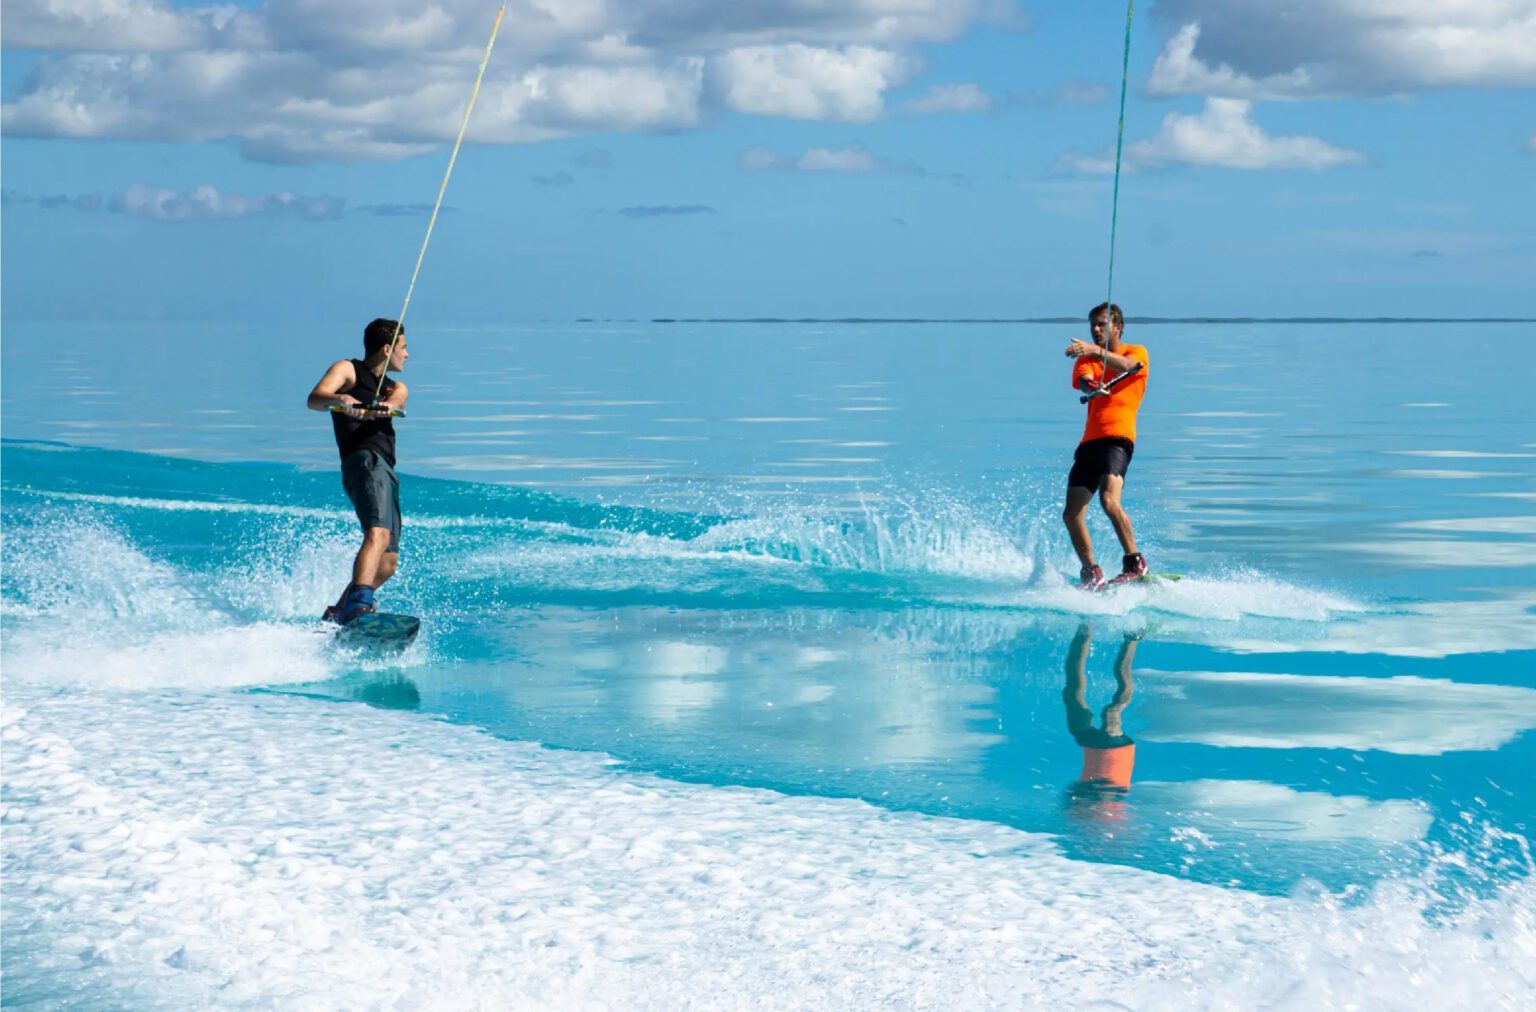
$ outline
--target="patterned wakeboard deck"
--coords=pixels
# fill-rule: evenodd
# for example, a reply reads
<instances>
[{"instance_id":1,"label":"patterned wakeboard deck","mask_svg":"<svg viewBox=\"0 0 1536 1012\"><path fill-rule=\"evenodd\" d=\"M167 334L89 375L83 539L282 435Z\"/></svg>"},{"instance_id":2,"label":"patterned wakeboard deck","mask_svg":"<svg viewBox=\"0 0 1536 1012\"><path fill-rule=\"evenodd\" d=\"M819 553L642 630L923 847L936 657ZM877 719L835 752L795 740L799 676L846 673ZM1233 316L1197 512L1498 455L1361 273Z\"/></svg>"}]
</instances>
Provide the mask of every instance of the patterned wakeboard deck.
<instances>
[{"instance_id":1,"label":"patterned wakeboard deck","mask_svg":"<svg viewBox=\"0 0 1536 1012\"><path fill-rule=\"evenodd\" d=\"M403 614L375 612L359 616L336 632L338 640L356 644L380 644L405 645L412 641L419 632L421 623L418 617Z\"/></svg>"}]
</instances>

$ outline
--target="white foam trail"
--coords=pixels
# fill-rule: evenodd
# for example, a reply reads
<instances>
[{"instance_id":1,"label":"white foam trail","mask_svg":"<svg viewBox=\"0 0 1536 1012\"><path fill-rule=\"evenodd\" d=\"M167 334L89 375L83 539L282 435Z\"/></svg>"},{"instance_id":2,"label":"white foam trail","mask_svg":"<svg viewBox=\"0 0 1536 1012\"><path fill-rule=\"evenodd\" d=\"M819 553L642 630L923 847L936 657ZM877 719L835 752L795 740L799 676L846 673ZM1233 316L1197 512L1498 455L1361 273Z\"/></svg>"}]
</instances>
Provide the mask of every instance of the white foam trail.
<instances>
[{"instance_id":1,"label":"white foam trail","mask_svg":"<svg viewBox=\"0 0 1536 1012\"><path fill-rule=\"evenodd\" d=\"M1365 903L1261 897L1116 866L1067 861L1044 838L996 825L884 811L862 803L679 784L616 770L600 756L543 750L417 716L277 697L10 692L5 713L7 863L4 892L7 995L104 1007L503 1007L656 1009L1054 1007L1517 1008L1536 990L1535 892L1524 880L1435 923L1424 916L1432 897L1412 883L1379 888Z\"/></svg>"},{"instance_id":2,"label":"white foam trail","mask_svg":"<svg viewBox=\"0 0 1536 1012\"><path fill-rule=\"evenodd\" d=\"M1099 593L1080 592L1063 574L1046 566L1037 582L1020 590L983 596L984 603L997 606L1056 610L1094 616L1124 616L1141 610L1175 618L1229 622L1250 618L1319 622L1368 611L1367 606L1341 595L1294 585L1254 572L1236 572L1217 577L1189 577L1130 584Z\"/></svg>"},{"instance_id":3,"label":"white foam trail","mask_svg":"<svg viewBox=\"0 0 1536 1012\"><path fill-rule=\"evenodd\" d=\"M266 623L189 632L161 632L132 643L121 642L110 628L92 636L89 631L56 630L54 635L17 634L3 651L6 682L134 689L167 687L218 688L309 682L331 677L330 637L322 630Z\"/></svg>"},{"instance_id":4,"label":"white foam trail","mask_svg":"<svg viewBox=\"0 0 1536 1012\"><path fill-rule=\"evenodd\" d=\"M285 505L242 502L173 499L108 495L27 489L27 493L48 499L127 509L140 509L167 512L195 512L313 519L346 523L349 527L357 522L355 514L349 511ZM486 527L513 528L524 526L527 522L511 518L402 516L402 525L427 529L474 528Z\"/></svg>"},{"instance_id":5,"label":"white foam trail","mask_svg":"<svg viewBox=\"0 0 1536 1012\"><path fill-rule=\"evenodd\" d=\"M299 627L272 620L295 616L280 611L252 621L232 608L232 599L246 605L263 594L295 606L293 579L282 579L276 570L254 580L249 569L198 578L144 555L122 533L92 518L71 518L6 535L7 581L20 598L8 594L3 606L4 641L0 651L7 683L102 686L120 688L177 687L212 688L311 681L329 676L329 639L316 627ZM318 616L318 604L297 614ZM331 572L346 572L339 563Z\"/></svg>"},{"instance_id":6,"label":"white foam trail","mask_svg":"<svg viewBox=\"0 0 1536 1012\"><path fill-rule=\"evenodd\" d=\"M1029 553L1016 546L1008 537L949 508L934 516L911 513L890 517L867 510L861 526L811 517L762 516L720 523L692 542L705 549L736 548L834 568L883 573L923 573L995 581L1027 581L1037 565Z\"/></svg>"}]
</instances>

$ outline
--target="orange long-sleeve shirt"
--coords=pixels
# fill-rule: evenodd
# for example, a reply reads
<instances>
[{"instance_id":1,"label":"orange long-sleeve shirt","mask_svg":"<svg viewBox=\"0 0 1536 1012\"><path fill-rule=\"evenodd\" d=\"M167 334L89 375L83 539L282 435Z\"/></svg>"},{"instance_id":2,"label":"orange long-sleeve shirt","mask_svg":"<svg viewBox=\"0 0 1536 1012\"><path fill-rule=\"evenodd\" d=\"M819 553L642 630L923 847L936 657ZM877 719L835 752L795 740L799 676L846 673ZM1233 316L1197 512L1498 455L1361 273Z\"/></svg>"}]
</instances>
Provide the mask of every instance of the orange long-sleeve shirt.
<instances>
[{"instance_id":1,"label":"orange long-sleeve shirt","mask_svg":"<svg viewBox=\"0 0 1536 1012\"><path fill-rule=\"evenodd\" d=\"M1096 397L1089 400L1084 434L1080 442L1109 437L1120 437L1134 441L1136 437L1136 415L1145 392L1150 358L1144 346L1122 343L1116 353L1137 360L1143 366L1137 374L1117 384L1108 395ZM1079 390L1079 380L1086 375L1096 381L1103 377L1106 365L1099 358L1077 358L1072 371L1072 386ZM1112 373L1111 379L1119 373Z\"/></svg>"}]
</instances>

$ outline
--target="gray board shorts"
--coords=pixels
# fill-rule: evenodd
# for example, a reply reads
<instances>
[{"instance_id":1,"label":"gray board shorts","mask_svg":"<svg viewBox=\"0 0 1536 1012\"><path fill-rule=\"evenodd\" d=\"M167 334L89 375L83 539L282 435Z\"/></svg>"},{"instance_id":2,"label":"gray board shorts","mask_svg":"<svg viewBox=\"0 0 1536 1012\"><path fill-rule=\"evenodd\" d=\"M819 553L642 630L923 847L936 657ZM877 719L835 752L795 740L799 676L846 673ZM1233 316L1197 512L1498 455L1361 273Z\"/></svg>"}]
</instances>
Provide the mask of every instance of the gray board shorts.
<instances>
[{"instance_id":1,"label":"gray board shorts","mask_svg":"<svg viewBox=\"0 0 1536 1012\"><path fill-rule=\"evenodd\" d=\"M385 528L390 531L389 552L398 552L401 526L401 513L399 503L399 482L393 467L376 450L362 449L351 453L342 461L342 479L345 490L365 531L370 528Z\"/></svg>"}]
</instances>

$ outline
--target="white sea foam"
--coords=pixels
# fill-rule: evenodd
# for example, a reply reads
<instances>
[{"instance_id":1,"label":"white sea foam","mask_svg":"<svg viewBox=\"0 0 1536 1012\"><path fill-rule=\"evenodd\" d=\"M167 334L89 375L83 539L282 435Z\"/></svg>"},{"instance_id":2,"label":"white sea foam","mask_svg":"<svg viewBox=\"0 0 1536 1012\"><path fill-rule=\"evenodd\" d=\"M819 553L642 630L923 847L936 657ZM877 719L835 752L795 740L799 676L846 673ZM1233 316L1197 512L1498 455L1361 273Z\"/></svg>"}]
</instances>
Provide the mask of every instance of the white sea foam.
<instances>
[{"instance_id":1,"label":"white sea foam","mask_svg":"<svg viewBox=\"0 0 1536 1012\"><path fill-rule=\"evenodd\" d=\"M6 683L106 686L121 688L174 687L208 688L303 682L327 677L331 664L329 638L315 626L297 626L280 620L318 615L318 605L302 608L304 580L275 562L264 572L248 558L229 571L195 576L145 554L123 533L94 517L72 517L7 534L3 661ZM332 577L345 572L340 545L321 542L317 550L329 559ZM263 602L274 610L261 612Z\"/></svg>"},{"instance_id":2,"label":"white sea foam","mask_svg":"<svg viewBox=\"0 0 1536 1012\"><path fill-rule=\"evenodd\" d=\"M720 523L691 542L699 548L716 551L732 549L842 569L886 573L921 573L996 581L1021 582L1030 579L1037 564L1032 555L1009 538L952 504L927 510L899 509L890 515L866 509L862 523L852 524L841 521L794 515L753 517Z\"/></svg>"},{"instance_id":3,"label":"white sea foam","mask_svg":"<svg viewBox=\"0 0 1536 1012\"><path fill-rule=\"evenodd\" d=\"M1034 583L1019 590L985 596L986 604L1049 609L1095 616L1123 616L1138 612L1152 613L1175 622L1169 629L1207 629L1211 621L1229 623L1248 618L1275 619L1324 623L1341 616L1368 612L1368 606L1339 594L1292 584L1258 573L1239 571L1220 575L1184 577L1178 580L1160 579L1121 586L1102 593L1083 593L1061 572L1046 568ZM1199 620L1199 627L1178 622L1182 620Z\"/></svg>"},{"instance_id":4,"label":"white sea foam","mask_svg":"<svg viewBox=\"0 0 1536 1012\"><path fill-rule=\"evenodd\" d=\"M1425 916L1435 897L1420 883L1391 884L1350 905L1328 896L1275 899L1059 856L1046 838L992 824L894 813L858 802L679 784L619 770L599 755L544 750L425 718L315 701L244 695L49 693L11 688L1 731L6 759L5 965L8 1002L108 1007L461 1008L1283 1008L1522 1008L1536 989L1536 895L1527 879L1436 919Z\"/></svg>"},{"instance_id":5,"label":"white sea foam","mask_svg":"<svg viewBox=\"0 0 1536 1012\"><path fill-rule=\"evenodd\" d=\"M480 551L467 563L469 570L544 585L609 591L638 589L655 592L792 588L810 593L828 590L837 573L865 573L899 577L930 577L1013 584L1029 579L1038 562L999 533L983 526L910 516L895 520L863 512L863 524L800 516L761 516L723 521L694 538L676 538L640 533L570 529L575 540L505 543ZM750 583L743 583L742 569L750 571Z\"/></svg>"}]
</instances>

